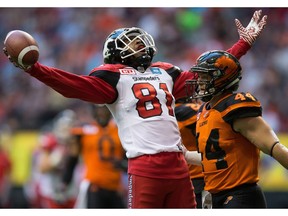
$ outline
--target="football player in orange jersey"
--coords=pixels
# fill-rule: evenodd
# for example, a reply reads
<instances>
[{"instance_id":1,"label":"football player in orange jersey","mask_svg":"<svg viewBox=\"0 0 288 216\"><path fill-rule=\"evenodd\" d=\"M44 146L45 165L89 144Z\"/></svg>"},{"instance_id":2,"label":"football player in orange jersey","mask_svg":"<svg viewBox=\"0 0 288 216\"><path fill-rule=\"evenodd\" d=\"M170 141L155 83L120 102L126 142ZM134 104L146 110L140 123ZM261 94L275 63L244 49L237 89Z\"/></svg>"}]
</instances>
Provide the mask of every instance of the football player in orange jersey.
<instances>
[{"instance_id":1,"label":"football player in orange jersey","mask_svg":"<svg viewBox=\"0 0 288 216\"><path fill-rule=\"evenodd\" d=\"M198 75L198 80L187 81L187 84L194 85L196 90L191 96L192 99L201 99L204 103L200 108L197 115L196 134L198 149L202 156L200 156L191 151L184 150L187 161L193 163L202 163L205 182L205 190L207 190L212 194L213 208L266 208L266 202L262 190L257 183L259 179L258 171L260 150L274 158L284 167L288 170L288 149L281 143L271 127L265 121L262 116L262 108L260 102L251 94L247 92L234 92L238 89L242 74L241 66L237 58L227 52L219 50L214 50L202 54L197 60L196 64L190 69Z\"/></svg>"},{"instance_id":2,"label":"football player in orange jersey","mask_svg":"<svg viewBox=\"0 0 288 216\"><path fill-rule=\"evenodd\" d=\"M196 126L196 114L200 106L200 103L195 103L189 102L185 99L181 99L176 101L175 114L178 124L180 132L183 145L190 151L197 151L195 134ZM204 189L205 184L201 166L197 165L189 164L190 178L193 184L196 198L197 208L202 208L202 192Z\"/></svg>"},{"instance_id":3,"label":"football player in orange jersey","mask_svg":"<svg viewBox=\"0 0 288 216\"><path fill-rule=\"evenodd\" d=\"M182 142L186 149L190 151L197 151L196 140L196 115L202 103L202 101L198 99L196 100L192 100L188 97L189 98L181 98L176 101L175 110L175 114L178 124L181 136ZM211 194L208 191L204 190L205 183L204 178L202 171L202 167L198 165L190 164L189 165L190 178L192 182L194 187L194 191L196 196L197 208L212 208ZM239 60L241 57L239 55ZM188 90L189 92L189 87Z\"/></svg>"},{"instance_id":4,"label":"football player in orange jersey","mask_svg":"<svg viewBox=\"0 0 288 216\"><path fill-rule=\"evenodd\" d=\"M122 147L118 134L117 127L113 120L110 112L106 106L98 105L93 105L93 114L96 121L79 127L76 127L72 130L73 140L71 140L71 151L67 166L66 172L63 176L63 180L66 185L69 184L74 168L78 160L79 155L82 155L85 171L83 180L80 185L80 191L74 208L126 208L122 193L123 191L123 187L121 179L122 173L127 171L127 161L125 157L125 153Z\"/></svg>"}]
</instances>

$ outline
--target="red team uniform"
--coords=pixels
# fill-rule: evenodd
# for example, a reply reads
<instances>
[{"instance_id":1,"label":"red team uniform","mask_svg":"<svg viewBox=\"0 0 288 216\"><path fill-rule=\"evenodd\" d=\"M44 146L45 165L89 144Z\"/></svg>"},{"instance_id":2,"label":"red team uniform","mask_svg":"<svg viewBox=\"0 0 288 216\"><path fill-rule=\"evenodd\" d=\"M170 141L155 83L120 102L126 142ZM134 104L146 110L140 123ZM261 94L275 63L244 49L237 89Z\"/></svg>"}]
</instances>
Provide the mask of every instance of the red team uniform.
<instances>
[{"instance_id":1,"label":"red team uniform","mask_svg":"<svg viewBox=\"0 0 288 216\"><path fill-rule=\"evenodd\" d=\"M38 63L34 64L27 73L41 81L66 97L82 99L82 100L98 104L106 104L114 117L118 127L120 138L128 159L128 172L130 176L129 181L128 208L149 208L155 201L160 200L158 196L164 196L170 193L169 190L171 184L178 188L177 182L183 186L183 190L172 196L172 199L167 201L167 204L159 203L158 207L195 207L196 203L191 193L194 189L191 185L188 168L184 157L179 146L181 143L181 139L174 111L175 98L182 98L186 96L185 85L185 80L194 78L194 74L188 71L182 72L179 68L167 63L160 62L151 64L144 73L140 72L133 68L120 64L105 64L93 69L89 76L80 76L55 68L45 66ZM229 50L237 56L241 56L245 54L250 47L246 42L240 40ZM144 182L150 178L154 179L160 183L154 188L148 188ZM145 197L139 195L145 192L150 193L149 200L145 200ZM144 184L138 184L136 189L133 181L142 181ZM157 196L152 196L157 192ZM159 195L159 191L164 193ZM169 169L166 168L169 163Z\"/></svg>"},{"instance_id":2,"label":"red team uniform","mask_svg":"<svg viewBox=\"0 0 288 216\"><path fill-rule=\"evenodd\" d=\"M77 189L78 185L74 178L72 178L70 185L64 189L62 186L62 182L61 180L62 174L65 170L65 166L64 159L67 152L66 144L60 144L54 134L49 132L46 134L41 134L40 144L39 142L40 147L34 155L34 161L35 163L33 171L33 184L35 192L35 196L33 201L33 205L35 205L35 208L73 208L76 198L78 190ZM43 168L44 163L49 163L44 166L47 168Z\"/></svg>"}]
</instances>

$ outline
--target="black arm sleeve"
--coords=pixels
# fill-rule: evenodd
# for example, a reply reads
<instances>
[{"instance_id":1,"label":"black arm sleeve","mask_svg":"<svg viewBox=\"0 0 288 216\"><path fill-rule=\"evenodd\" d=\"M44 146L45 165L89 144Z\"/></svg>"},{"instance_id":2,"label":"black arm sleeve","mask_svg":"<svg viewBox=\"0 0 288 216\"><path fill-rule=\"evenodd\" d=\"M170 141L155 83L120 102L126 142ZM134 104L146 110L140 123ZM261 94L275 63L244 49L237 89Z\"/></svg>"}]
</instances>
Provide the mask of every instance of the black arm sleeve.
<instances>
[{"instance_id":1,"label":"black arm sleeve","mask_svg":"<svg viewBox=\"0 0 288 216\"><path fill-rule=\"evenodd\" d=\"M79 159L78 158L80 157L76 156L68 156L66 160L66 164L65 168L67 169L64 169L62 177L62 181L65 185L69 185L69 184L71 181L73 177L74 170L77 164Z\"/></svg>"},{"instance_id":2,"label":"black arm sleeve","mask_svg":"<svg viewBox=\"0 0 288 216\"><path fill-rule=\"evenodd\" d=\"M73 177L74 170L79 160L79 155L82 150L81 140L82 136L80 135L75 135L75 139L77 147L79 151L79 154L75 155L67 155L65 161L65 168L62 174L62 183L66 184L64 185L69 185Z\"/></svg>"}]
</instances>

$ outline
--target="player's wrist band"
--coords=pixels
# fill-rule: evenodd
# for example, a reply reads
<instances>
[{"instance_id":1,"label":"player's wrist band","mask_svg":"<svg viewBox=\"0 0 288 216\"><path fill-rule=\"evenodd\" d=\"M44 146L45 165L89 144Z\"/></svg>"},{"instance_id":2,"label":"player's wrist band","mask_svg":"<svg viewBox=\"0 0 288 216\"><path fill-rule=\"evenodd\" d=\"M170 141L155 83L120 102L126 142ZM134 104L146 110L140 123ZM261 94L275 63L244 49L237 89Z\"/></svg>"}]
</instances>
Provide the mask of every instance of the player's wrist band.
<instances>
[{"instance_id":1,"label":"player's wrist band","mask_svg":"<svg viewBox=\"0 0 288 216\"><path fill-rule=\"evenodd\" d=\"M273 144L270 151L270 156L273 157L273 150L275 146L275 145L280 143L281 142L277 141L274 143Z\"/></svg>"}]
</instances>

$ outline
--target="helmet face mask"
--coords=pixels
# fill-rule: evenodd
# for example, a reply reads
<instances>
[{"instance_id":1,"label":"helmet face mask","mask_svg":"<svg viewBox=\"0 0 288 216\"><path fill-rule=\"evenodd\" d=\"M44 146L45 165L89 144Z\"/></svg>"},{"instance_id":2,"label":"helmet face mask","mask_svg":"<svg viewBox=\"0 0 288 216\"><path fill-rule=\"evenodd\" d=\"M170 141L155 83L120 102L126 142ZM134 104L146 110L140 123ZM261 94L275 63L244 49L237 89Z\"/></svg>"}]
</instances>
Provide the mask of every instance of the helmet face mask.
<instances>
[{"instance_id":1,"label":"helmet face mask","mask_svg":"<svg viewBox=\"0 0 288 216\"><path fill-rule=\"evenodd\" d=\"M198 79L186 81L186 87L187 93L189 98L194 99L200 99L205 102L211 100L213 96L218 95L225 91L229 90L234 91L238 89L239 83L241 79L241 66L237 58L225 51L215 50L214 51L204 52L197 60L196 65L193 66L190 71L197 74L194 76L199 78Z\"/></svg>"},{"instance_id":2,"label":"helmet face mask","mask_svg":"<svg viewBox=\"0 0 288 216\"><path fill-rule=\"evenodd\" d=\"M139 28L133 27L131 28L124 28L118 29L111 33L106 40L104 45L103 54L104 62L113 64L118 63L126 64L133 67L138 66L148 67L150 64L156 51L155 43L151 35ZM137 44L137 46L134 45Z\"/></svg>"},{"instance_id":3,"label":"helmet face mask","mask_svg":"<svg viewBox=\"0 0 288 216\"><path fill-rule=\"evenodd\" d=\"M74 111L69 109L67 109L63 111L56 116L53 122L53 126L52 130L56 137L60 144L65 144L67 141L71 136L70 131L71 129L74 125L76 121L76 115Z\"/></svg>"}]
</instances>

